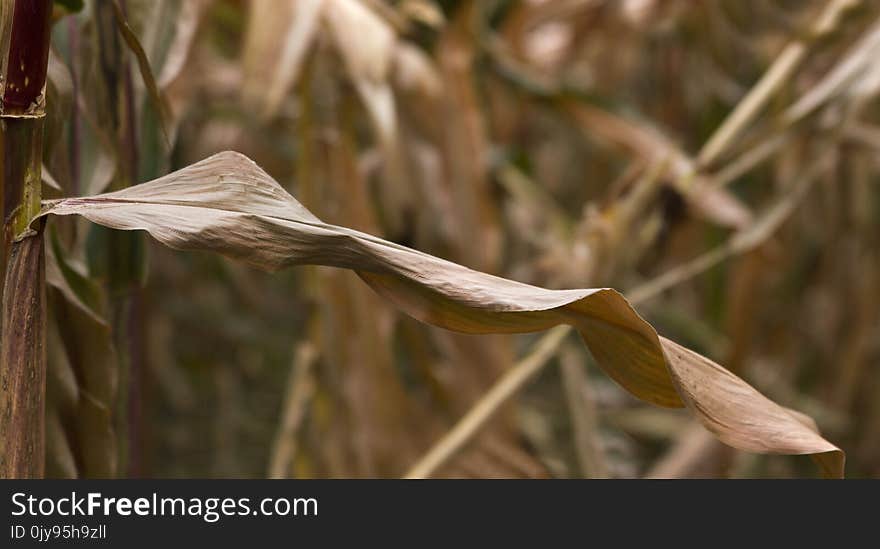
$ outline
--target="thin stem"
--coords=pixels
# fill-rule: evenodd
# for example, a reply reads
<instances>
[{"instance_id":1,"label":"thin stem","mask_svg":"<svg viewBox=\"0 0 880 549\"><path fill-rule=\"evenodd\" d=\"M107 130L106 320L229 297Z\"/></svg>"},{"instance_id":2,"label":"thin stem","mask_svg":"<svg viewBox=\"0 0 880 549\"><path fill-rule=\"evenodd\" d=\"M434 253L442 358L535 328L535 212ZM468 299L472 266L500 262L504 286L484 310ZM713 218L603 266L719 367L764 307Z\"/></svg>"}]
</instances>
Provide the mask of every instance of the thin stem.
<instances>
[{"instance_id":1,"label":"thin stem","mask_svg":"<svg viewBox=\"0 0 880 549\"><path fill-rule=\"evenodd\" d=\"M585 373L583 359L578 350L570 344L561 352L560 361L563 387L569 412L576 452L582 478L608 478L609 474L605 461L601 446L597 408L591 385Z\"/></svg>"},{"instance_id":2,"label":"thin stem","mask_svg":"<svg viewBox=\"0 0 880 549\"><path fill-rule=\"evenodd\" d=\"M720 126L706 142L697 156L697 166L704 167L710 165L722 155L750 122L759 114L761 110L780 88L786 84L809 52L809 43L832 32L837 26L845 12L861 4L861 0L831 0L813 24L807 37L795 39L785 47L759 81L737 105Z\"/></svg>"},{"instance_id":3,"label":"thin stem","mask_svg":"<svg viewBox=\"0 0 880 549\"><path fill-rule=\"evenodd\" d=\"M726 186L752 170L770 157L790 141L792 133L783 131L782 133L774 134L750 148L728 164L712 178L712 184L718 188Z\"/></svg>"},{"instance_id":4,"label":"thin stem","mask_svg":"<svg viewBox=\"0 0 880 549\"><path fill-rule=\"evenodd\" d=\"M289 377L288 386L284 404L284 412L274 441L268 473L269 478L287 478L291 463L296 456L297 448L297 434L306 414L309 403L315 391L315 382L312 371L317 355L316 348L309 341L299 345L296 352Z\"/></svg>"},{"instance_id":5,"label":"thin stem","mask_svg":"<svg viewBox=\"0 0 880 549\"><path fill-rule=\"evenodd\" d=\"M461 449L511 397L515 395L554 355L559 346L572 329L566 325L553 328L540 338L528 355L518 362L501 377L454 427L414 466L406 473L405 478L410 479L427 478Z\"/></svg>"},{"instance_id":6,"label":"thin stem","mask_svg":"<svg viewBox=\"0 0 880 549\"><path fill-rule=\"evenodd\" d=\"M822 156L797 177L791 191L777 202L773 207L747 229L734 235L724 243L709 251L691 260L672 269L627 293L630 303L642 303L658 295L664 291L705 271L731 257L754 249L769 238L789 216L809 188L827 166L828 154Z\"/></svg>"},{"instance_id":7,"label":"thin stem","mask_svg":"<svg viewBox=\"0 0 880 549\"><path fill-rule=\"evenodd\" d=\"M79 111L78 105L73 105L70 114L70 125L69 144L70 156L71 190L73 196L80 196L80 141L82 133L80 128ZM68 48L70 52L70 59L69 64L72 82L72 98L80 97L80 86L78 68L74 60L79 48L79 27L75 18L68 18Z\"/></svg>"},{"instance_id":8,"label":"thin stem","mask_svg":"<svg viewBox=\"0 0 880 549\"><path fill-rule=\"evenodd\" d=\"M114 407L115 424L119 434L119 471L133 478L144 475L143 453L148 425L143 420L143 402L148 368L144 318L148 304L140 285L143 256L143 236L93 227L92 237L102 244L93 250L103 249L92 257L94 272L104 276L111 301L111 323L114 341L119 352L119 389ZM95 41L100 77L100 101L106 102L106 108L100 110L98 122L107 128L113 139L113 148L118 161L118 168L110 184L111 189L127 188L138 176L139 169L137 107L129 62L124 53L120 32L126 16L126 3L115 0L103 0L93 4L93 19L96 27Z\"/></svg>"},{"instance_id":9,"label":"thin stem","mask_svg":"<svg viewBox=\"0 0 880 549\"><path fill-rule=\"evenodd\" d=\"M128 476L132 478L142 477L145 472L144 460L146 432L148 425L144 420L145 389L148 381L148 368L145 317L147 313L148 301L145 297L143 288L135 284L130 284L128 295L124 298L126 307L126 318L115 328L126 333L125 350L128 354L128 385L127 404L125 412L128 438L127 447L127 464ZM126 58L122 63L122 105L124 114L121 140L126 184L130 186L138 177L140 163L137 115L133 82L129 63ZM119 4L121 10L126 17L127 3L121 0Z\"/></svg>"}]
</instances>

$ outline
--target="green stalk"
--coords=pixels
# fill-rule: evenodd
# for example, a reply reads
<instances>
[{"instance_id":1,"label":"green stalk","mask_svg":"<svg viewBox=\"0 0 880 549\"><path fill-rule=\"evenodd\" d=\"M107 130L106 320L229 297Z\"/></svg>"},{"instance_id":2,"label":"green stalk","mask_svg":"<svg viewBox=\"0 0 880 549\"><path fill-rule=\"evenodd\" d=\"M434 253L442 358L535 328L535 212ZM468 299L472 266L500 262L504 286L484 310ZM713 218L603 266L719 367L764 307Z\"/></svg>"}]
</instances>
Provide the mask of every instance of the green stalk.
<instances>
[{"instance_id":1,"label":"green stalk","mask_svg":"<svg viewBox=\"0 0 880 549\"><path fill-rule=\"evenodd\" d=\"M114 413L119 437L119 471L133 477L143 476L144 427L142 402L145 371L144 315L144 301L142 292L145 246L142 235L92 226L89 237L88 252L91 273L105 280L111 302L110 322L119 360L119 393ZM118 190L129 186L136 180L139 168L137 117L129 64L124 55L124 46L119 34L120 18L125 17L125 1L98 0L93 5L96 39L95 47L98 54L102 87L100 98L107 107L99 113L99 122L110 130L115 139L118 170L110 185L110 190Z\"/></svg>"},{"instance_id":2,"label":"green stalk","mask_svg":"<svg viewBox=\"0 0 880 549\"><path fill-rule=\"evenodd\" d=\"M4 217L4 232L2 256L4 280L0 326L0 478L27 478L42 477L44 472L46 363L45 358L45 268L42 229L30 230L29 223L40 210L41 188L41 158L45 100L44 95L49 49L52 0L2 0L2 41L3 83L0 119L2 206Z\"/></svg>"}]
</instances>

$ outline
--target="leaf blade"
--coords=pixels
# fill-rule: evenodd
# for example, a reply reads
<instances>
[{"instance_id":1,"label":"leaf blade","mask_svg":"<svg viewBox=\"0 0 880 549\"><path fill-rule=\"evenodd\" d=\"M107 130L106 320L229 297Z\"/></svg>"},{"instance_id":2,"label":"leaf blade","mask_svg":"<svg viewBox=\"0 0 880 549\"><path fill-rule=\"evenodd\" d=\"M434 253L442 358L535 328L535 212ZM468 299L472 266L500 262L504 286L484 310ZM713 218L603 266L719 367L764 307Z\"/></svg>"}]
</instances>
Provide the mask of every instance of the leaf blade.
<instances>
[{"instance_id":1,"label":"leaf blade","mask_svg":"<svg viewBox=\"0 0 880 549\"><path fill-rule=\"evenodd\" d=\"M490 275L354 230L321 222L248 158L228 151L156 180L103 195L48 201L42 215L81 215L98 224L122 230L144 230L171 248L210 250L271 270L297 265L316 264L352 269L371 287L413 317L436 326L467 333L515 333L540 331L562 323L574 326L606 373L636 397L660 406L689 407L705 426L727 444L750 452L815 455L827 476L843 475L843 451L821 437L804 419L776 404L719 365L662 337L633 309L621 294L610 288L550 290Z\"/></svg>"}]
</instances>

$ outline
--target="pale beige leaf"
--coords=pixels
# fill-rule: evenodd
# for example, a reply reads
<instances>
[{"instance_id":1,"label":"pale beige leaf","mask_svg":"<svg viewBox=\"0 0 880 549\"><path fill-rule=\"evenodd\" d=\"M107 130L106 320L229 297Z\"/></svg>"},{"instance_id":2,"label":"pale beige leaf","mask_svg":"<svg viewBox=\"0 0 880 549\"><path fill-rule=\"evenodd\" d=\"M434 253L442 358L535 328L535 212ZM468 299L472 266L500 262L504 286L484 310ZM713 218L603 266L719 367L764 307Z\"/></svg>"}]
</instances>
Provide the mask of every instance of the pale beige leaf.
<instances>
[{"instance_id":1,"label":"pale beige leaf","mask_svg":"<svg viewBox=\"0 0 880 549\"><path fill-rule=\"evenodd\" d=\"M283 101L301 73L307 53L323 22L334 46L342 59L347 74L362 100L383 144L390 146L395 141L397 124L394 99L389 80L396 47L396 35L391 25L358 0L259 0L252 4L244 52L245 82L243 93L246 99L261 108L263 116L270 117L277 113Z\"/></svg>"},{"instance_id":2,"label":"pale beige leaf","mask_svg":"<svg viewBox=\"0 0 880 549\"><path fill-rule=\"evenodd\" d=\"M273 79L267 91L264 115L269 117L275 113L300 73L305 55L319 27L319 17L325 0L302 0L292 2L292 21L287 30L279 63ZM272 2L273 9L277 2Z\"/></svg>"},{"instance_id":3,"label":"pale beige leaf","mask_svg":"<svg viewBox=\"0 0 880 549\"><path fill-rule=\"evenodd\" d=\"M435 2L428 0L403 0L400 4L398 9L400 13L409 19L422 23L432 28L441 28L446 22L442 10Z\"/></svg>"},{"instance_id":4,"label":"pale beige leaf","mask_svg":"<svg viewBox=\"0 0 880 549\"><path fill-rule=\"evenodd\" d=\"M821 437L815 429L815 424L802 414L794 412L774 403L733 374L712 361L670 340L660 337L670 369L686 404L695 412L705 427L726 444L742 450L759 453L800 454L812 454L826 476L841 476L843 469L843 452Z\"/></svg>"},{"instance_id":5,"label":"pale beige leaf","mask_svg":"<svg viewBox=\"0 0 880 549\"><path fill-rule=\"evenodd\" d=\"M688 202L704 217L722 226L743 230L748 228L753 221L753 215L751 211L744 203L728 190L698 176L685 196Z\"/></svg>"},{"instance_id":6,"label":"pale beige leaf","mask_svg":"<svg viewBox=\"0 0 880 549\"><path fill-rule=\"evenodd\" d=\"M242 51L242 64L244 75L242 94L246 101L258 108L265 117L274 114L293 85L318 28L318 23L324 0L253 0L248 6L248 19Z\"/></svg>"},{"instance_id":7,"label":"pale beige leaf","mask_svg":"<svg viewBox=\"0 0 880 549\"><path fill-rule=\"evenodd\" d=\"M212 0L188 0L183 2L175 23L174 37L170 45L160 72L157 83L160 90L165 90L176 80L183 70L190 56L199 25Z\"/></svg>"},{"instance_id":8,"label":"pale beige leaf","mask_svg":"<svg viewBox=\"0 0 880 549\"><path fill-rule=\"evenodd\" d=\"M396 39L394 32L390 25L358 0L325 0L324 13L324 20L341 55L351 78L356 81L366 80L376 83L385 81L388 77Z\"/></svg>"},{"instance_id":9,"label":"pale beige leaf","mask_svg":"<svg viewBox=\"0 0 880 549\"><path fill-rule=\"evenodd\" d=\"M391 87L388 83L375 83L367 81L356 82L356 88L364 104L373 123L375 130L383 145L390 148L395 144L397 121L394 97Z\"/></svg>"},{"instance_id":10,"label":"pale beige leaf","mask_svg":"<svg viewBox=\"0 0 880 549\"><path fill-rule=\"evenodd\" d=\"M100 225L127 230L146 230L160 242L177 249L211 250L271 270L294 265L315 264L354 269L372 288L417 319L443 328L470 333L513 333L539 331L563 323L575 326L601 367L622 386L641 399L663 406L678 407L686 404L704 424L724 442L747 451L792 454L816 454L827 476L842 476L844 455L798 416L772 402L737 377L707 359L659 336L614 289L549 290L489 275L353 230L320 222L248 158L228 151L156 180L116 192L85 198L72 198L47 202L42 215L81 215Z\"/></svg>"},{"instance_id":11,"label":"pale beige leaf","mask_svg":"<svg viewBox=\"0 0 880 549\"><path fill-rule=\"evenodd\" d=\"M363 102L383 144L391 150L395 141L397 124L394 97L390 86L391 69L396 43L396 36L392 26L358 0L324 0L324 19L338 51L343 59L348 74Z\"/></svg>"},{"instance_id":12,"label":"pale beige leaf","mask_svg":"<svg viewBox=\"0 0 880 549\"><path fill-rule=\"evenodd\" d=\"M681 194L696 213L707 220L722 226L740 229L748 226L752 219L751 211L741 201L728 191L715 185L698 174L692 159L663 134L647 125L640 125L624 117L582 102L566 101L564 106L574 119L598 138L629 151L635 157L641 159L662 159L668 162L668 184Z\"/></svg>"},{"instance_id":13,"label":"pale beige leaf","mask_svg":"<svg viewBox=\"0 0 880 549\"><path fill-rule=\"evenodd\" d=\"M443 82L431 58L418 47L402 41L395 50L394 59L394 82L401 90L434 99L442 93L443 87Z\"/></svg>"}]
</instances>

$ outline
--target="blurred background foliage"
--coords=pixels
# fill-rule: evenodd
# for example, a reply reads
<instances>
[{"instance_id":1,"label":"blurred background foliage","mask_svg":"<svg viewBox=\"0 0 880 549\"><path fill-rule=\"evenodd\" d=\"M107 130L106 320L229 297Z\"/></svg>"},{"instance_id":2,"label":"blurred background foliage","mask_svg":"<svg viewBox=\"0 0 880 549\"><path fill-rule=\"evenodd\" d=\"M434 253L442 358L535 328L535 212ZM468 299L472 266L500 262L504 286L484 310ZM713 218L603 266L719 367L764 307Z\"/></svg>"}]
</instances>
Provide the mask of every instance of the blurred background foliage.
<instances>
[{"instance_id":1,"label":"blurred background foliage","mask_svg":"<svg viewBox=\"0 0 880 549\"><path fill-rule=\"evenodd\" d=\"M494 274L552 288L610 286L626 292L661 333L713 358L778 402L814 416L826 437L847 451L849 476L880 476L880 264L878 260L880 130L876 97L880 82L880 13L875 2L788 0L118 0L56 3L44 161L47 197L89 194L142 182L229 148L250 156L318 216ZM403 475L536 342L537 336L465 336L426 326L399 314L346 271L311 266L269 275L209 254L174 252L141 238L59 218L52 236L48 464L49 476L244 477L391 477ZM584 347L565 340L540 374L434 475L461 477L801 476L815 474L806 459L747 455L723 446L681 411L658 409L635 400L598 371ZM719 138L719 129L772 66L779 70L757 107L732 135Z\"/></svg>"}]
</instances>

